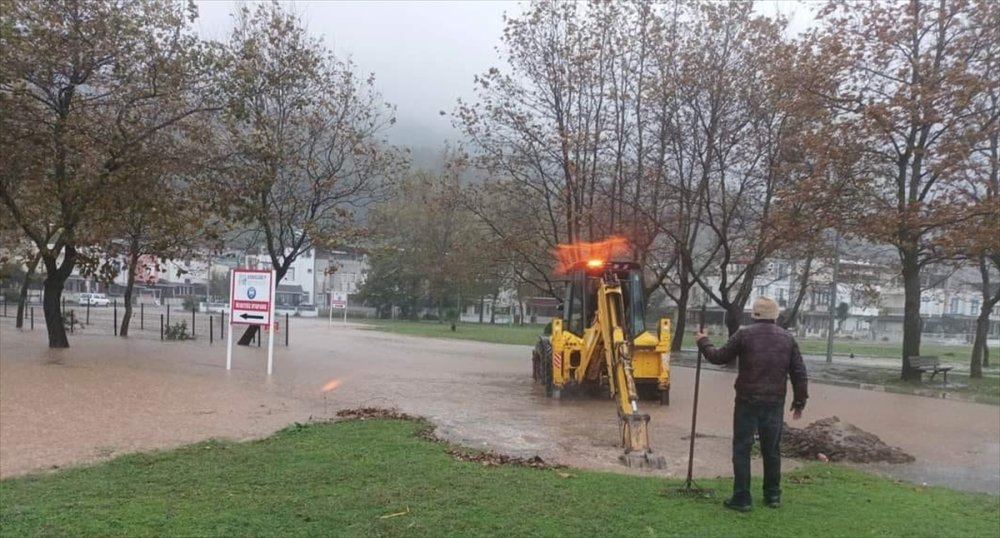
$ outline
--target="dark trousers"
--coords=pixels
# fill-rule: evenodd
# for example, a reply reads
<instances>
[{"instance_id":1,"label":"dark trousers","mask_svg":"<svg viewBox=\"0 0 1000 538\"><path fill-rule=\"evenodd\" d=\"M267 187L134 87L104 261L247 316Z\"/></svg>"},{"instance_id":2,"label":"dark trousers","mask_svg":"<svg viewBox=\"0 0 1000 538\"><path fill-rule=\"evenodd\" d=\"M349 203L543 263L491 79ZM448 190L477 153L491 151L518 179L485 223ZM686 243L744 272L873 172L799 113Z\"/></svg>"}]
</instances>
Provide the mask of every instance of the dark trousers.
<instances>
[{"instance_id":1,"label":"dark trousers","mask_svg":"<svg viewBox=\"0 0 1000 538\"><path fill-rule=\"evenodd\" d=\"M751 504L750 482L751 478L750 458L755 432L759 433L761 452L763 457L764 475L763 492L765 500L780 498L780 470L781 466L780 441L782 431L784 403L755 403L737 399L735 404L734 413L732 456L734 476L733 495L734 502L742 504Z\"/></svg>"}]
</instances>

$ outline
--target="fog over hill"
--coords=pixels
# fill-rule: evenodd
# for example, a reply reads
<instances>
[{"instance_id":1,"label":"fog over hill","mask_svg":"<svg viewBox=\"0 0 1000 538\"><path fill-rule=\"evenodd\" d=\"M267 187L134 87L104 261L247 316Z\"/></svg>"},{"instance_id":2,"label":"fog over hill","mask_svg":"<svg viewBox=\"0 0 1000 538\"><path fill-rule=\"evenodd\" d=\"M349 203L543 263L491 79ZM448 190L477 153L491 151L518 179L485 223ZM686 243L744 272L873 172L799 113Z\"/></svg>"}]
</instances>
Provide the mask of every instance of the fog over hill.
<instances>
[{"instance_id":1,"label":"fog over hill","mask_svg":"<svg viewBox=\"0 0 1000 538\"><path fill-rule=\"evenodd\" d=\"M522 12L522 2L502 0L450 1L379 1L355 0L321 1L298 0L284 3L304 19L312 35L319 37L339 58L350 58L362 73L373 73L385 101L396 106L397 123L386 134L390 142L411 147L418 156L429 152L424 149L439 153L446 139L454 143L462 139L462 133L453 127L451 115L459 98L474 102L473 79L493 66L504 68L505 62L497 49L501 44L505 14L512 16ZM223 0L196 0L200 18L194 24L203 38L225 41L232 26L231 12L249 2ZM756 9L763 14L781 14L789 18L790 32L797 33L811 24L813 6L801 2L772 0L758 3Z\"/></svg>"}]
</instances>

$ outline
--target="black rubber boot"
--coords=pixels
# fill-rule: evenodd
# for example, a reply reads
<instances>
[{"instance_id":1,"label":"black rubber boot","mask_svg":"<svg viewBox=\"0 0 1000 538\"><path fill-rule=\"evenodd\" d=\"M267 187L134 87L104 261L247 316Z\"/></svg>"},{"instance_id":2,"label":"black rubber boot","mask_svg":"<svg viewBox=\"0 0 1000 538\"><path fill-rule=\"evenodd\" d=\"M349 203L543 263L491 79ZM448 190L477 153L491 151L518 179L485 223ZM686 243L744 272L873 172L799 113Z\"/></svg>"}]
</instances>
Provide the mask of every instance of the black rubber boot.
<instances>
[{"instance_id":1,"label":"black rubber boot","mask_svg":"<svg viewBox=\"0 0 1000 538\"><path fill-rule=\"evenodd\" d=\"M728 499L723 502L724 507L733 510L744 513L752 511L752 505L748 503L739 503L732 499Z\"/></svg>"}]
</instances>

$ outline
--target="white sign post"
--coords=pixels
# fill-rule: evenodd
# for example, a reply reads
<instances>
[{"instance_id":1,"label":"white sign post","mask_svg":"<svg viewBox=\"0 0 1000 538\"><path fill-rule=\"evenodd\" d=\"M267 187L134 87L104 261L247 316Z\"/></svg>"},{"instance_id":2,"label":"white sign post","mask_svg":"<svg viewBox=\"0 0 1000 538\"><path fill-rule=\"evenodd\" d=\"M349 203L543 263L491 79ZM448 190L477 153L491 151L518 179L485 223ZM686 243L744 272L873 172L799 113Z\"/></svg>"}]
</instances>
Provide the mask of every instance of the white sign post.
<instances>
[{"instance_id":1,"label":"white sign post","mask_svg":"<svg viewBox=\"0 0 1000 538\"><path fill-rule=\"evenodd\" d=\"M332 325L332 313L334 309L343 309L343 316L345 325L347 321L347 313L348 295L346 291L331 291L330 298L330 322Z\"/></svg>"},{"instance_id":2,"label":"white sign post","mask_svg":"<svg viewBox=\"0 0 1000 538\"><path fill-rule=\"evenodd\" d=\"M230 325L256 325L260 327L259 336L265 326L269 327L269 335L267 373L271 375L273 370L274 320L275 276L273 270L234 269L231 274L230 315ZM231 326L227 346L227 370L231 370L232 356L232 335L233 331Z\"/></svg>"}]
</instances>

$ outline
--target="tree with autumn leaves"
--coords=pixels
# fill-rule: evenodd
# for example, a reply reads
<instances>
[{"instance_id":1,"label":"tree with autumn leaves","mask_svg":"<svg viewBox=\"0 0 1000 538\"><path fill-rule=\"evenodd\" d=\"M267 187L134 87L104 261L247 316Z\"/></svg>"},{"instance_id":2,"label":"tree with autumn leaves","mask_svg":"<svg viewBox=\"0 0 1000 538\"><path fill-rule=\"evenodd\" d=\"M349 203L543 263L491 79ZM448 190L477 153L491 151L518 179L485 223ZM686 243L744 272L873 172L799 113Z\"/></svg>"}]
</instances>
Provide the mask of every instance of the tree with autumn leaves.
<instances>
[{"instance_id":1,"label":"tree with autumn leaves","mask_svg":"<svg viewBox=\"0 0 1000 538\"><path fill-rule=\"evenodd\" d=\"M381 100L373 76L361 77L352 63L335 58L318 39L309 36L301 18L276 3L240 8L230 40L224 47L224 65L221 86L226 105L215 135L224 157L209 182L217 211L249 237L252 244L261 244L279 284L297 257L320 246L328 248L357 240L362 230L353 212L389 195L390 180L405 166L405 155L386 143L383 132L394 122L392 107ZM247 346L258 327L252 326L238 342Z\"/></svg>"},{"instance_id":2,"label":"tree with autumn leaves","mask_svg":"<svg viewBox=\"0 0 1000 538\"><path fill-rule=\"evenodd\" d=\"M0 201L5 215L34 245L45 271L43 304L50 347L68 347L60 306L64 284L77 266L93 271L100 261L87 253L110 242L103 223L120 213L110 193L133 191L135 173L145 173L163 148L162 143L182 138L186 129L195 129L213 107L208 86L210 67L200 41L189 31L194 7L164 0L113 1L109 0L4 0L0 6L0 111L3 152L0 163Z\"/></svg>"},{"instance_id":3,"label":"tree with autumn leaves","mask_svg":"<svg viewBox=\"0 0 1000 538\"><path fill-rule=\"evenodd\" d=\"M498 241L483 223L468 208L462 190L463 160L450 151L444 169L437 173L417 170L403 176L396 186L397 196L372 208L369 219L371 272L359 293L359 298L379 310L379 315L386 316L397 306L404 317L415 318L423 308L431 312L440 320L446 320L448 310L460 310L466 301L479 300L487 296L496 297L500 288L511 282L509 265L504 263L504 253Z\"/></svg>"},{"instance_id":4,"label":"tree with autumn leaves","mask_svg":"<svg viewBox=\"0 0 1000 538\"><path fill-rule=\"evenodd\" d=\"M473 210L530 270L526 277L540 289L551 289L551 253L558 244L598 240L613 235L627 237L647 275L646 296L661 286L679 304L674 346L682 343L685 315L692 288L698 287L727 312L729 331L736 331L762 262L812 235L818 220L801 215L811 204L804 200L810 172L792 166L805 158L793 148L802 125L819 119L790 104L798 101L794 45L783 36L784 22L755 14L748 3L580 3L537 2L518 17L508 18L504 38L508 70L493 68L476 79L478 101L460 104L455 118L472 143L473 161L483 173L483 183L470 189Z\"/></svg>"},{"instance_id":5,"label":"tree with autumn leaves","mask_svg":"<svg viewBox=\"0 0 1000 538\"><path fill-rule=\"evenodd\" d=\"M991 314L1000 301L1000 81L1000 9L984 10L982 23L985 34L982 40L982 51L977 60L977 71L982 72L987 80L985 88L974 97L971 129L978 129L972 149L973 165L966 170L956 185L958 192L956 198L963 212L957 233L944 234L937 238L937 249L962 257L977 267L980 279L980 309L977 315L970 365L970 377L982 378L982 368L989 365L989 351L987 345Z\"/></svg>"},{"instance_id":6,"label":"tree with autumn leaves","mask_svg":"<svg viewBox=\"0 0 1000 538\"><path fill-rule=\"evenodd\" d=\"M477 99L459 105L455 121L469 139L471 184L427 176L406 181L438 193L426 200L449 221L482 233L475 242L494 246L482 258L497 274L480 278L484 287L512 277L549 293L557 292L549 254L561 243L625 235L647 275L647 294L658 286L673 296L680 310L675 345L680 346L691 291L697 289L727 311L729 330L735 330L763 261L776 256L799 258L807 272L830 248L819 239L832 232L896 248L905 290L903 377L914 377L906 358L920 354L920 273L940 260L975 262L983 275L983 299L972 363L974 376L985 353L984 321L994 300L997 198L997 4L986 0L832 2L820 11L816 27L797 38L788 37L782 19L759 16L748 3L536 2L507 20L503 38L506 67L490 69L476 79ZM3 228L29 241L45 274L45 308L51 346L68 346L58 306L63 284L76 267L97 274L110 251L121 251L135 267L137 253L182 256L193 244L169 240L200 234L207 216L262 245L280 279L297 256L313 248L354 241L364 230L354 210L391 196L387 181L405 169L404 155L383 141L394 111L380 99L375 84L308 35L301 20L274 2L240 9L229 41L207 44L190 34L193 7L162 0L65 0L54 2L1 0L0 35L3 52L0 73L0 205ZM427 252L454 256L452 227L427 242ZM443 273L424 282L443 305L454 278Z\"/></svg>"},{"instance_id":7,"label":"tree with autumn leaves","mask_svg":"<svg viewBox=\"0 0 1000 538\"><path fill-rule=\"evenodd\" d=\"M920 272L931 264L991 250L997 234L988 234L985 247L966 240L970 224L992 216L989 199L989 125L995 125L996 104L984 99L999 79L995 74L996 2L959 0L912 0L904 2L831 2L819 13L818 26L795 40L786 35L783 21L758 15L747 2L589 4L538 2L508 21L503 35L506 69L492 68L477 79L477 101L460 104L455 120L472 142L473 161L484 174L474 211L532 270L531 277L545 283L551 261L545 257L556 244L621 235L629 237L651 280L663 283L684 312L694 285L726 311L730 333L736 329L762 262L777 255L802 256L805 268L830 248L822 238L835 233L897 248L905 292L903 377L914 377L906 358L920 354ZM491 203L490 192L503 192L501 203Z\"/></svg>"},{"instance_id":8,"label":"tree with autumn leaves","mask_svg":"<svg viewBox=\"0 0 1000 538\"><path fill-rule=\"evenodd\" d=\"M381 102L371 77L360 77L351 63L335 59L317 40L308 36L301 19L274 3L239 10L229 43L210 43L194 37L190 25L197 13L194 5L165 0L97 0L23 1L3 0L0 16L2 59L0 66L0 205L5 228L15 228L33 243L45 271L44 306L50 347L69 347L60 310L63 285L74 271L110 278L114 259L125 256L129 295L140 256L181 257L223 234L205 232L225 227L263 242L279 281L297 256L313 248L351 240L360 231L352 211L384 196L388 178L405 163L401 153L385 146L380 134L392 121L392 108ZM127 304L121 332L127 334L130 308Z\"/></svg>"},{"instance_id":9,"label":"tree with autumn leaves","mask_svg":"<svg viewBox=\"0 0 1000 538\"><path fill-rule=\"evenodd\" d=\"M971 181L977 193L987 194L990 155L981 151L988 143L991 131L982 121L995 122L996 103L985 99L997 87L996 52L999 4L988 0L917 0L901 1L831 2L820 14L821 27L811 34L808 41L816 53L815 78L823 86L815 88L833 114L818 130L824 140L848 140L858 151L850 153L854 187L850 203L859 214L852 230L868 241L892 245L898 253L905 298L902 354L904 379L919 379L919 373L909 367L909 358L920 355L921 323L920 315L921 271L946 258L971 254L942 247L971 232L965 224L976 219L979 211L965 195Z\"/></svg>"}]
</instances>

